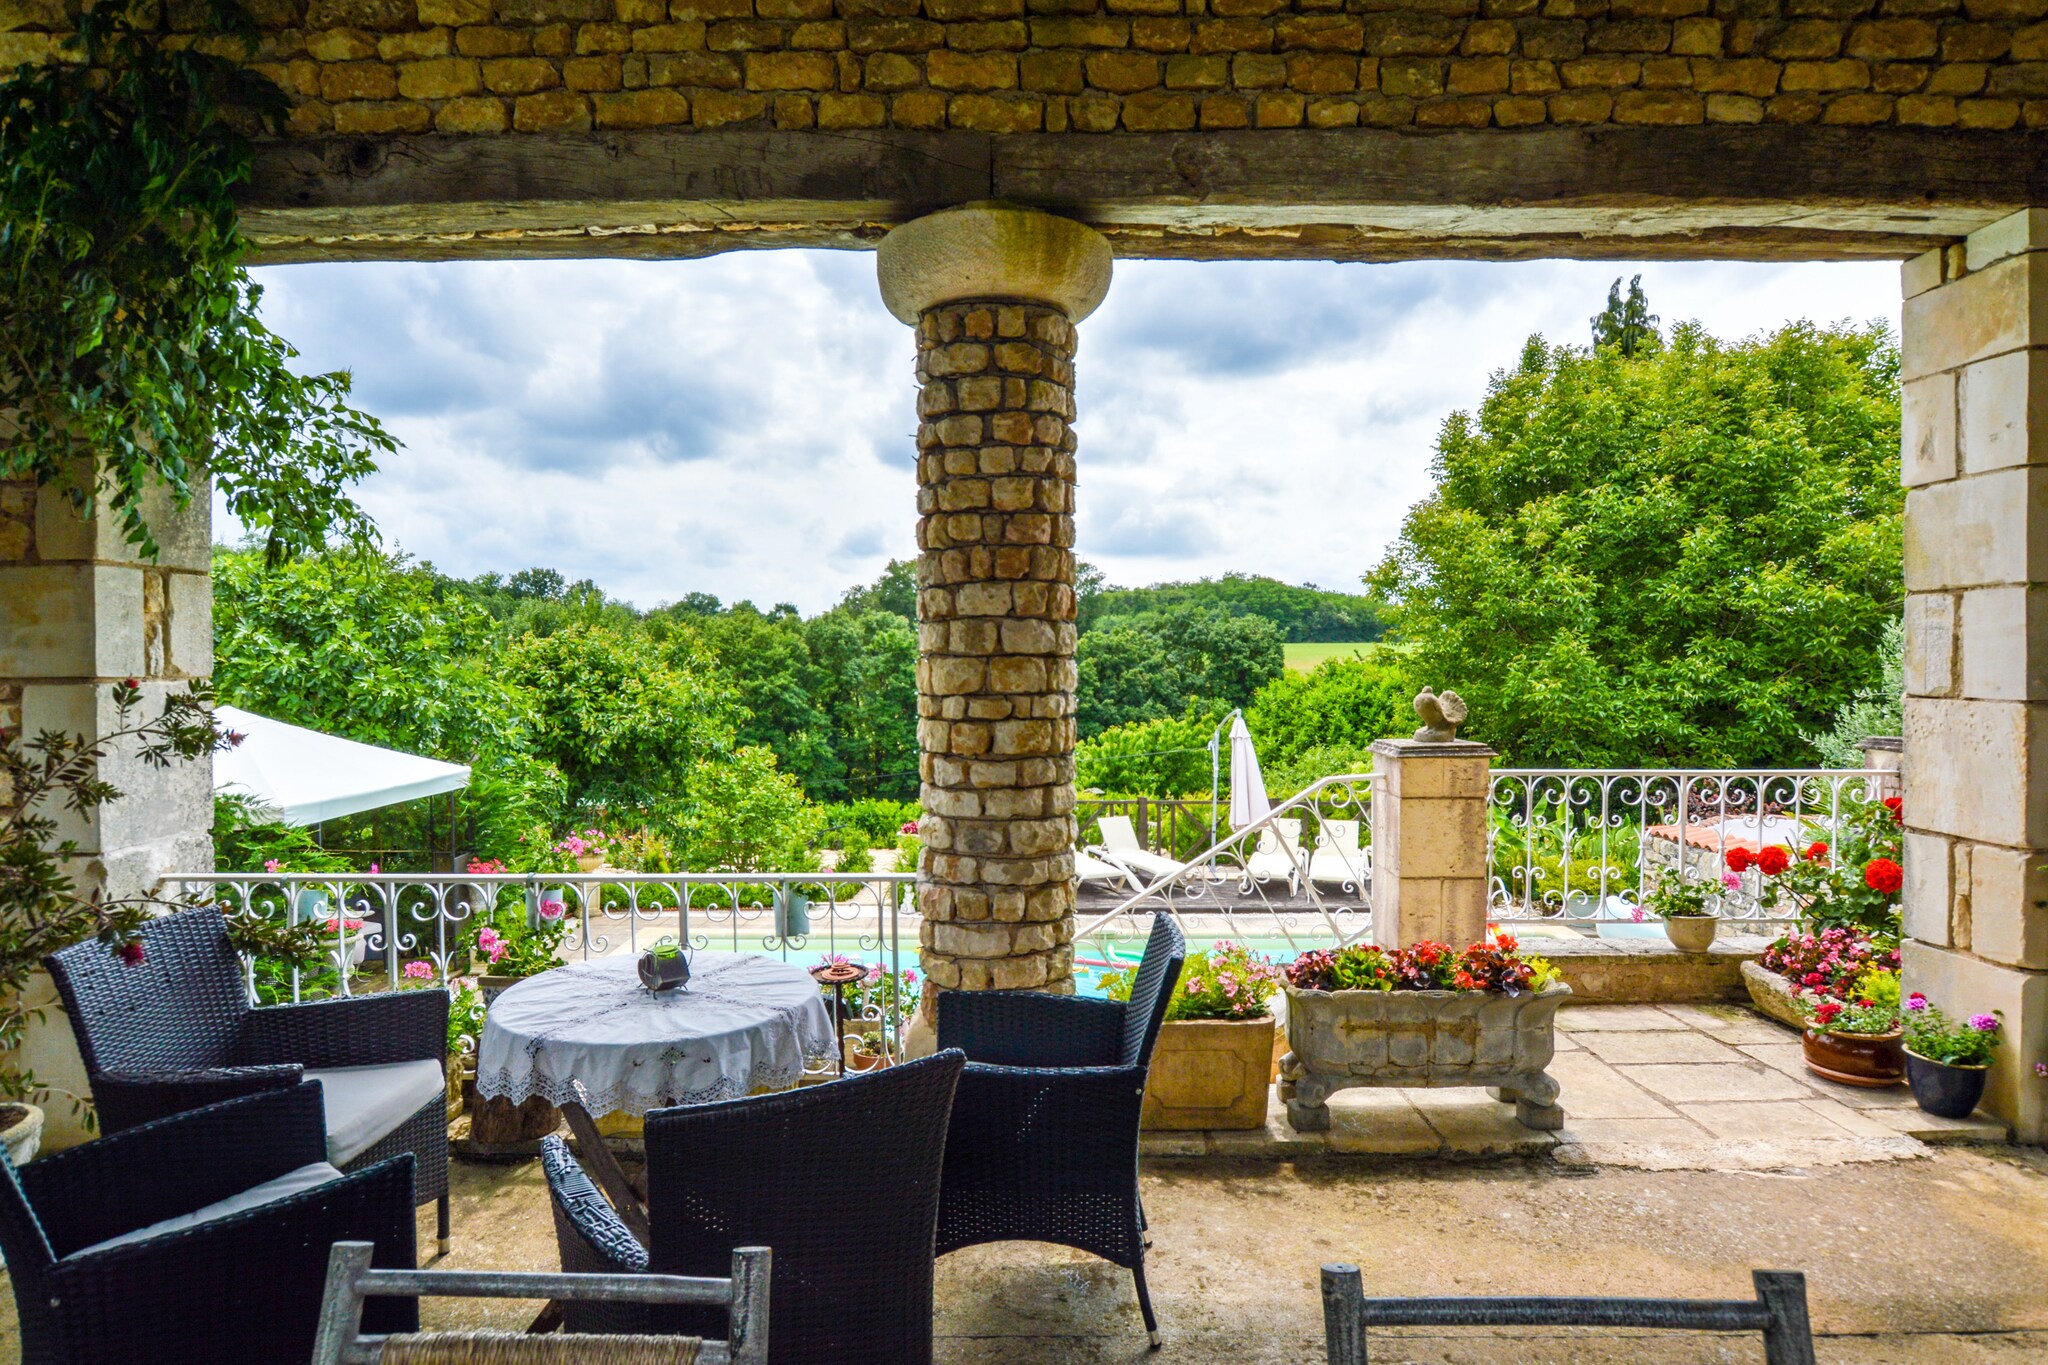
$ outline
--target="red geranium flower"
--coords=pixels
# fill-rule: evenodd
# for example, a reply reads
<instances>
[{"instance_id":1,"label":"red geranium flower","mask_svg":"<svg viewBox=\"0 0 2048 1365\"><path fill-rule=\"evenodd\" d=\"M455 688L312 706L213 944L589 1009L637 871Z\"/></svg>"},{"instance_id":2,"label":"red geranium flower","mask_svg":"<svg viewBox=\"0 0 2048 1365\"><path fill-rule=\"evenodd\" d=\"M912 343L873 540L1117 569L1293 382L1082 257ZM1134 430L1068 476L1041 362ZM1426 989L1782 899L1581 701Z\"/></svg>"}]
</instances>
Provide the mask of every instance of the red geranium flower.
<instances>
[{"instance_id":1,"label":"red geranium flower","mask_svg":"<svg viewBox=\"0 0 2048 1365\"><path fill-rule=\"evenodd\" d=\"M1870 888L1886 895L1896 894L1901 890L1903 883L1903 870L1898 863L1888 858L1879 857L1870 861L1864 868L1864 880Z\"/></svg>"},{"instance_id":2,"label":"red geranium flower","mask_svg":"<svg viewBox=\"0 0 2048 1365\"><path fill-rule=\"evenodd\" d=\"M1883 799L1882 804L1892 815L1895 821L1902 822L1902 798L1896 796Z\"/></svg>"},{"instance_id":3,"label":"red geranium flower","mask_svg":"<svg viewBox=\"0 0 2048 1365\"><path fill-rule=\"evenodd\" d=\"M1738 846L1727 850L1725 857L1726 864L1731 871L1739 874L1745 872L1757 862L1756 855L1746 848Z\"/></svg>"},{"instance_id":4,"label":"red geranium flower","mask_svg":"<svg viewBox=\"0 0 2048 1365\"><path fill-rule=\"evenodd\" d=\"M1804 856L1808 861L1819 861L1826 858L1830 850L1829 844L1823 841L1816 841L1809 845L1805 851Z\"/></svg>"},{"instance_id":5,"label":"red geranium flower","mask_svg":"<svg viewBox=\"0 0 2048 1365\"><path fill-rule=\"evenodd\" d=\"M1830 1023L1843 1012L1844 1006L1838 1001L1829 1000L1822 1003L1815 1009L1815 1022L1823 1027Z\"/></svg>"},{"instance_id":6,"label":"red geranium flower","mask_svg":"<svg viewBox=\"0 0 2048 1365\"><path fill-rule=\"evenodd\" d=\"M1756 866L1767 876L1774 876L1785 871L1792 860L1787 849L1780 846L1768 846L1759 851L1755 858Z\"/></svg>"}]
</instances>

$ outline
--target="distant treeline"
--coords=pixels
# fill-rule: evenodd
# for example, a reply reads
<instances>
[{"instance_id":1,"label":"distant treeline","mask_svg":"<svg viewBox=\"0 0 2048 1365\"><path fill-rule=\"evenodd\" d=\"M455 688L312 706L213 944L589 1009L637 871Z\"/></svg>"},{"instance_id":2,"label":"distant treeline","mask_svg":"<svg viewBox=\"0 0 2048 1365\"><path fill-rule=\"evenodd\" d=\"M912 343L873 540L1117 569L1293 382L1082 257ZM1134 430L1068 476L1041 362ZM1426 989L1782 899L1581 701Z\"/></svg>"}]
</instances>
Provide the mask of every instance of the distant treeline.
<instances>
[{"instance_id":1,"label":"distant treeline","mask_svg":"<svg viewBox=\"0 0 2048 1365\"><path fill-rule=\"evenodd\" d=\"M1084 587L1081 600L1081 627L1083 632L1114 618L1147 615L1190 607L1242 617L1258 617L1273 623L1285 642L1366 642L1379 640L1386 631L1378 600L1368 596L1287 584L1268 577L1234 573L1215 579L1160 584L1144 588Z\"/></svg>"}]
</instances>

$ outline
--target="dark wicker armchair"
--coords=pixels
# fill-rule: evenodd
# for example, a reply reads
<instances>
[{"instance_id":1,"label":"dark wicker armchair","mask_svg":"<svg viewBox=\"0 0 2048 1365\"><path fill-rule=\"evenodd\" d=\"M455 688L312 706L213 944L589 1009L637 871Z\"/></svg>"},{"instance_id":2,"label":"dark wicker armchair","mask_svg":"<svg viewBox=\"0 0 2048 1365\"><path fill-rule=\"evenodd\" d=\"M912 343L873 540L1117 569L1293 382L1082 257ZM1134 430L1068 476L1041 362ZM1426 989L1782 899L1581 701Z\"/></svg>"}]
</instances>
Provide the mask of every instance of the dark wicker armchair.
<instances>
[{"instance_id":1,"label":"dark wicker armchair","mask_svg":"<svg viewBox=\"0 0 2048 1365\"><path fill-rule=\"evenodd\" d=\"M303 1079L321 1082L330 1162L347 1171L364 1170L387 1157L409 1153L416 1159L416 1199L437 1202L439 1247L445 1252L449 1230L448 1155L445 1088L448 1000L445 990L421 990L264 1008L249 1006L240 962L218 911L206 906L152 920L139 931L143 960L131 965L94 940L72 946L46 959L77 1037L103 1132L112 1134L151 1120L240 1095L297 1087Z\"/></svg>"},{"instance_id":2,"label":"dark wicker armchair","mask_svg":"<svg viewBox=\"0 0 2048 1365\"><path fill-rule=\"evenodd\" d=\"M1138 1187L1139 1117L1153 1048L1186 954L1184 936L1170 914L1157 913L1128 1003L1026 992L945 992L937 1000L937 1045L967 1054L946 1153L937 1244L940 1253L986 1242L1020 1240L1052 1242L1093 1253L1132 1271L1145 1328L1155 1348L1160 1339L1144 1275L1144 1222Z\"/></svg>"},{"instance_id":3,"label":"dark wicker armchair","mask_svg":"<svg viewBox=\"0 0 2048 1365\"><path fill-rule=\"evenodd\" d=\"M23 1365L304 1365L313 1350L331 1244L337 1240L370 1241L379 1266L410 1269L417 1263L411 1158L398 1156L346 1175L325 1164L326 1141L319 1090L307 1085L227 1101L151 1122L32 1162L18 1171L0 1155L0 1238L18 1307ZM375 1331L416 1330L416 1300L391 1298L369 1305Z\"/></svg>"},{"instance_id":4,"label":"dark wicker armchair","mask_svg":"<svg viewBox=\"0 0 2048 1365\"><path fill-rule=\"evenodd\" d=\"M924 1365L932 1359L934 1233L948 1120L964 1058L955 1051L799 1091L653 1112L645 1127L651 1246L642 1250L557 1137L542 1140L563 1270L573 1272L645 1271L690 1276L725 1274L735 1247L764 1244L774 1251L769 1357L777 1365ZM564 1322L570 1332L666 1331L715 1336L720 1320L699 1310L645 1309L625 1304L571 1303Z\"/></svg>"}]
</instances>

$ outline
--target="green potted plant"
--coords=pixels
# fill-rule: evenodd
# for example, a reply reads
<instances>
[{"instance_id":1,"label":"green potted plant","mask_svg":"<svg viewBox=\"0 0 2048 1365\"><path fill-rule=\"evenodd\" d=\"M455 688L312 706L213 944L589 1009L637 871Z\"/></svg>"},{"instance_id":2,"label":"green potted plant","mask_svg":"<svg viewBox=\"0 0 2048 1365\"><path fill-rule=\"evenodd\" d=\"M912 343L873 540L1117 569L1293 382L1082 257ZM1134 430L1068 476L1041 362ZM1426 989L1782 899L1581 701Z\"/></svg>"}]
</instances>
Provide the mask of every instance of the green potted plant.
<instances>
[{"instance_id":1,"label":"green potted plant","mask_svg":"<svg viewBox=\"0 0 2048 1365\"><path fill-rule=\"evenodd\" d=\"M1718 898L1719 888L1676 869L1664 869L1651 893L1644 898L1639 913L1661 918L1668 939L1680 952L1705 953L1711 949L1716 936L1718 921L1711 903Z\"/></svg>"},{"instance_id":2,"label":"green potted plant","mask_svg":"<svg viewBox=\"0 0 2048 1365\"><path fill-rule=\"evenodd\" d=\"M1975 1014L1956 1022L1928 1002L1921 992L1908 995L1901 1010L1907 1082L1921 1110L1943 1118L1964 1119L1974 1111L1982 1097L1988 1069L2001 1040L2002 1018L1997 1012Z\"/></svg>"},{"instance_id":3,"label":"green potted plant","mask_svg":"<svg viewBox=\"0 0 2048 1365\"><path fill-rule=\"evenodd\" d=\"M1803 1056L1809 1070L1825 1079L1860 1087L1883 1088L1899 1084L1905 1073L1897 973L1873 967L1860 975L1849 998L1841 999L1810 994L1800 997L1809 1023L1802 1037Z\"/></svg>"},{"instance_id":4,"label":"green potted plant","mask_svg":"<svg viewBox=\"0 0 2048 1365\"><path fill-rule=\"evenodd\" d=\"M850 1036L843 1039L846 1067L849 1072L865 1072L888 1065L886 1048L882 1032L878 1029L869 1028L857 1036Z\"/></svg>"},{"instance_id":5,"label":"green potted plant","mask_svg":"<svg viewBox=\"0 0 2048 1365\"><path fill-rule=\"evenodd\" d=\"M1501 1102L1514 1103L1520 1123L1549 1131L1563 1126L1558 1083L1545 1071L1553 1056L1555 1012L1572 991L1545 959L1523 955L1511 936L1459 949L1428 941L1390 950L1364 945L1303 953L1286 971L1288 1054L1282 1059L1280 1093L1294 1129L1311 1132L1329 1127L1328 1096L1352 1086L1485 1086Z\"/></svg>"},{"instance_id":6,"label":"green potted plant","mask_svg":"<svg viewBox=\"0 0 2048 1365\"><path fill-rule=\"evenodd\" d=\"M1280 988L1281 972L1276 965L1240 945L1223 940L1205 952L1190 952L1169 998L1164 1026L1156 1043L1141 1112L1141 1127L1154 1130L1256 1129L1266 1124L1269 1086L1273 1078L1275 1022L1269 1003ZM1104 994L1111 999L1129 999L1134 972L1114 972L1103 977Z\"/></svg>"}]
</instances>

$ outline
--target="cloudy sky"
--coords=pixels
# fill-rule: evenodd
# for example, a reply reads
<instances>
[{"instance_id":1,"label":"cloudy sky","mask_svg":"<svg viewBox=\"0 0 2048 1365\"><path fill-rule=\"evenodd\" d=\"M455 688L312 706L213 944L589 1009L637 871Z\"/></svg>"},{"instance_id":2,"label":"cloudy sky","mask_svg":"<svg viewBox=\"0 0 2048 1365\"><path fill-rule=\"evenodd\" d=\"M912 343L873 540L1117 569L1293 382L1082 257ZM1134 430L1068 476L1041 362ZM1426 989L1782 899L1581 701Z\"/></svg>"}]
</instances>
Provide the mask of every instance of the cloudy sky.
<instances>
[{"instance_id":1,"label":"cloudy sky","mask_svg":"<svg viewBox=\"0 0 2048 1365\"><path fill-rule=\"evenodd\" d=\"M358 493L390 544L462 576L545 564L644 607L697 591L818 610L914 547L912 336L880 306L870 254L778 250L691 261L292 266L259 269L266 320L302 350L307 367L353 371L358 403L381 418L404 446ZM1720 336L1746 336L1794 318L1898 321L1897 267L1536 263L1510 265L1122 262L1102 310L1083 325L1079 361L1079 552L1123 585L1244 571L1349 590L1397 533L1404 511L1427 491L1431 444L1445 414L1477 403L1490 372L1512 363L1529 333L1581 344L1613 278L1638 271L1664 324L1695 317Z\"/></svg>"}]
</instances>

